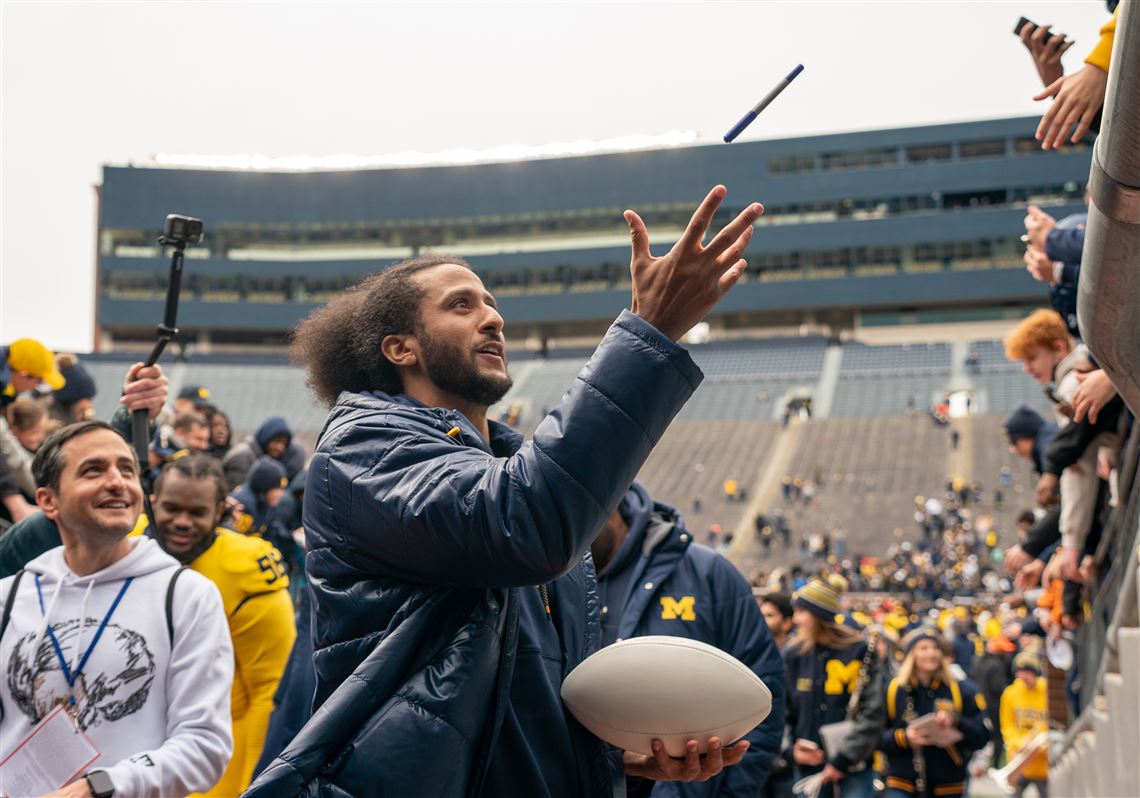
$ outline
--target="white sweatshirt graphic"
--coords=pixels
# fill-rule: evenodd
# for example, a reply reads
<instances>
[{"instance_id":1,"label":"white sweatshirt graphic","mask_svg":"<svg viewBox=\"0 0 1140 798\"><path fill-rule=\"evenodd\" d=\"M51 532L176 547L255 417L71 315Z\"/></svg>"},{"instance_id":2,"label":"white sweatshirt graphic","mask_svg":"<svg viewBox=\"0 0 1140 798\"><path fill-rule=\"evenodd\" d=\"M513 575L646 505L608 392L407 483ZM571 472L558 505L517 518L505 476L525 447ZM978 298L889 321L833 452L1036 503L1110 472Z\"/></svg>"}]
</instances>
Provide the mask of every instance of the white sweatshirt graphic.
<instances>
[{"instance_id":1,"label":"white sweatshirt graphic","mask_svg":"<svg viewBox=\"0 0 1140 798\"><path fill-rule=\"evenodd\" d=\"M61 546L29 562L19 584L11 618L0 645L0 760L10 753L55 706L67 703L70 691L48 628L49 623L70 671L74 672L128 576L133 578L74 684L78 723L101 753L89 769L106 769L119 796L181 796L211 788L223 772L232 750L229 696L233 677L232 646L220 596L212 582L194 571L182 572L175 586L173 609L173 646L169 637L165 609L167 590L178 563L149 538L137 538L130 554L112 565L87 577L78 577L67 568ZM0 581L0 607L11 592L14 576Z\"/></svg>"}]
</instances>

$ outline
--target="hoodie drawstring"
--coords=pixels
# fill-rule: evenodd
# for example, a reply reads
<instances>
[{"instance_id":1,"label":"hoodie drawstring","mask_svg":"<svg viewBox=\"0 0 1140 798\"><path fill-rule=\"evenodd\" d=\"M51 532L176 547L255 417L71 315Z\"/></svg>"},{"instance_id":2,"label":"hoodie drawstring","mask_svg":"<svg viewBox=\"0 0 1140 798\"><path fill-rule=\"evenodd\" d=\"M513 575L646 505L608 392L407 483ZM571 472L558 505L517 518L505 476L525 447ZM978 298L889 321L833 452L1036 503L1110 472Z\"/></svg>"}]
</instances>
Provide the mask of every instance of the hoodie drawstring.
<instances>
[{"instance_id":1,"label":"hoodie drawstring","mask_svg":"<svg viewBox=\"0 0 1140 798\"><path fill-rule=\"evenodd\" d=\"M75 655L71 663L72 673L77 666L82 648L82 638L85 628L86 611L90 594L95 582L94 578L88 578L86 590L81 605L79 617L81 621L77 630L75 646Z\"/></svg>"},{"instance_id":2,"label":"hoodie drawstring","mask_svg":"<svg viewBox=\"0 0 1140 798\"><path fill-rule=\"evenodd\" d=\"M89 595L95 580L89 579L83 603L83 608L78 621L76 654L78 661L73 670L63 654L62 647L49 622L50 612L44 606L40 577L37 572L35 582L46 633L50 638L64 677L68 685L70 710L74 713L77 706L74 691L74 687L118 605L133 581L135 577L127 577L99 625L89 645L80 658L79 653L82 649L79 645L86 619L86 606ZM54 609L54 604L63 582L61 577L50 609ZM38 651L38 646L45 632L41 632L37 640L37 646L32 649L33 653Z\"/></svg>"}]
</instances>

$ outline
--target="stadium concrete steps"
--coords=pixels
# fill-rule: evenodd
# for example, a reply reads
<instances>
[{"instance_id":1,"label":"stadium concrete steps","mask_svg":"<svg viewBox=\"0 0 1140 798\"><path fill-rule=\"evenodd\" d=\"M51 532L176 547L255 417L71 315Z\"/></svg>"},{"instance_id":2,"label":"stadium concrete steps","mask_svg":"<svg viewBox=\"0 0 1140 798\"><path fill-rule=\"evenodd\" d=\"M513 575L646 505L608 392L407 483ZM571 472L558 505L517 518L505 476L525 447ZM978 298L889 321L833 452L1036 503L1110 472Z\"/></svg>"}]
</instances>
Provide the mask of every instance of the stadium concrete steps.
<instances>
[{"instance_id":1,"label":"stadium concrete steps","mask_svg":"<svg viewBox=\"0 0 1140 798\"><path fill-rule=\"evenodd\" d=\"M838 345L830 345L825 353L820 377L813 397L812 408L813 418L829 418L834 400L842 364L843 348Z\"/></svg>"},{"instance_id":2,"label":"stadium concrete steps","mask_svg":"<svg viewBox=\"0 0 1140 798\"><path fill-rule=\"evenodd\" d=\"M758 548L754 519L763 509L775 503L783 476L787 471L805 423L796 417L783 427L770 450L768 457L760 459L761 468L750 488L751 499L742 512L736 524L734 538L726 556L746 575L750 570L748 558L755 555Z\"/></svg>"},{"instance_id":3,"label":"stadium concrete steps","mask_svg":"<svg viewBox=\"0 0 1140 798\"><path fill-rule=\"evenodd\" d=\"M1119 672L1104 673L1103 695L1097 695L1091 712L1085 714L1086 728L1077 733L1071 746L1062 752L1052 764L1050 775L1050 793L1057 798L1133 798L1140 794L1140 627L1122 627L1117 632L1117 645ZM1140 589L1140 566L1134 574Z\"/></svg>"}]
</instances>

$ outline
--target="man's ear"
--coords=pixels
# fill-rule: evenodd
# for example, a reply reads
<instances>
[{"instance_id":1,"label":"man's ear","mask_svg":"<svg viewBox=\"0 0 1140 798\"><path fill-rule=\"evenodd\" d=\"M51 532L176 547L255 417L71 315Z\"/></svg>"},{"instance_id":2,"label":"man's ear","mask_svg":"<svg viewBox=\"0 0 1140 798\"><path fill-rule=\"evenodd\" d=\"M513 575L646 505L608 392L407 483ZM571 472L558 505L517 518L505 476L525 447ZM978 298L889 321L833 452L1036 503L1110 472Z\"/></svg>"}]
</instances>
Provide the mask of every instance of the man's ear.
<instances>
[{"instance_id":1,"label":"man's ear","mask_svg":"<svg viewBox=\"0 0 1140 798\"><path fill-rule=\"evenodd\" d=\"M58 501L58 497L54 491L48 488L42 487L36 488L35 499L37 504L47 518L58 523L59 516Z\"/></svg>"},{"instance_id":2,"label":"man's ear","mask_svg":"<svg viewBox=\"0 0 1140 798\"><path fill-rule=\"evenodd\" d=\"M415 366L418 362L417 352L412 343L414 336L410 335L389 335L384 337L380 345L381 353L384 357L396 366L405 367Z\"/></svg>"}]
</instances>

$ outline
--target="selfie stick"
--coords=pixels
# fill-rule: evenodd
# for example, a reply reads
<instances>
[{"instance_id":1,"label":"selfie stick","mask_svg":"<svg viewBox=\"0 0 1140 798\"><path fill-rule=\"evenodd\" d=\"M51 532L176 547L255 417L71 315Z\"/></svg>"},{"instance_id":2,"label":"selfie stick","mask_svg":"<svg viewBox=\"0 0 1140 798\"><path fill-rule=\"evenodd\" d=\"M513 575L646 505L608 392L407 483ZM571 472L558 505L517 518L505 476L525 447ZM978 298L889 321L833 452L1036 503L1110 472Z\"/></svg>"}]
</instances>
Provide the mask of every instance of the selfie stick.
<instances>
[{"instance_id":1,"label":"selfie stick","mask_svg":"<svg viewBox=\"0 0 1140 798\"><path fill-rule=\"evenodd\" d=\"M156 328L157 341L144 363L144 367L152 366L157 362L167 344L177 335L176 320L184 253L187 241L169 239L164 235L158 239L160 245L172 245L175 249L171 263L163 320ZM141 464L147 461L149 438L147 411L142 409L132 412L132 441Z\"/></svg>"},{"instance_id":2,"label":"selfie stick","mask_svg":"<svg viewBox=\"0 0 1140 798\"><path fill-rule=\"evenodd\" d=\"M725 143L730 143L753 122L760 113L804 70L803 64L799 64L764 97L758 104L736 123L733 127L723 138Z\"/></svg>"},{"instance_id":3,"label":"selfie stick","mask_svg":"<svg viewBox=\"0 0 1140 798\"><path fill-rule=\"evenodd\" d=\"M171 214L167 216L163 234L157 241L162 246L174 246L174 251L171 262L163 320L156 328L156 342L144 364L144 368L155 365L168 343L178 334L176 322L185 247L201 240L201 226L198 220ZM150 436L149 432L148 413L144 408L132 412L132 442L139 460L139 473L141 478L148 462ZM144 485L144 507L152 532L156 529L152 507ZM197 230L193 229L189 222L197 223Z\"/></svg>"}]
</instances>

